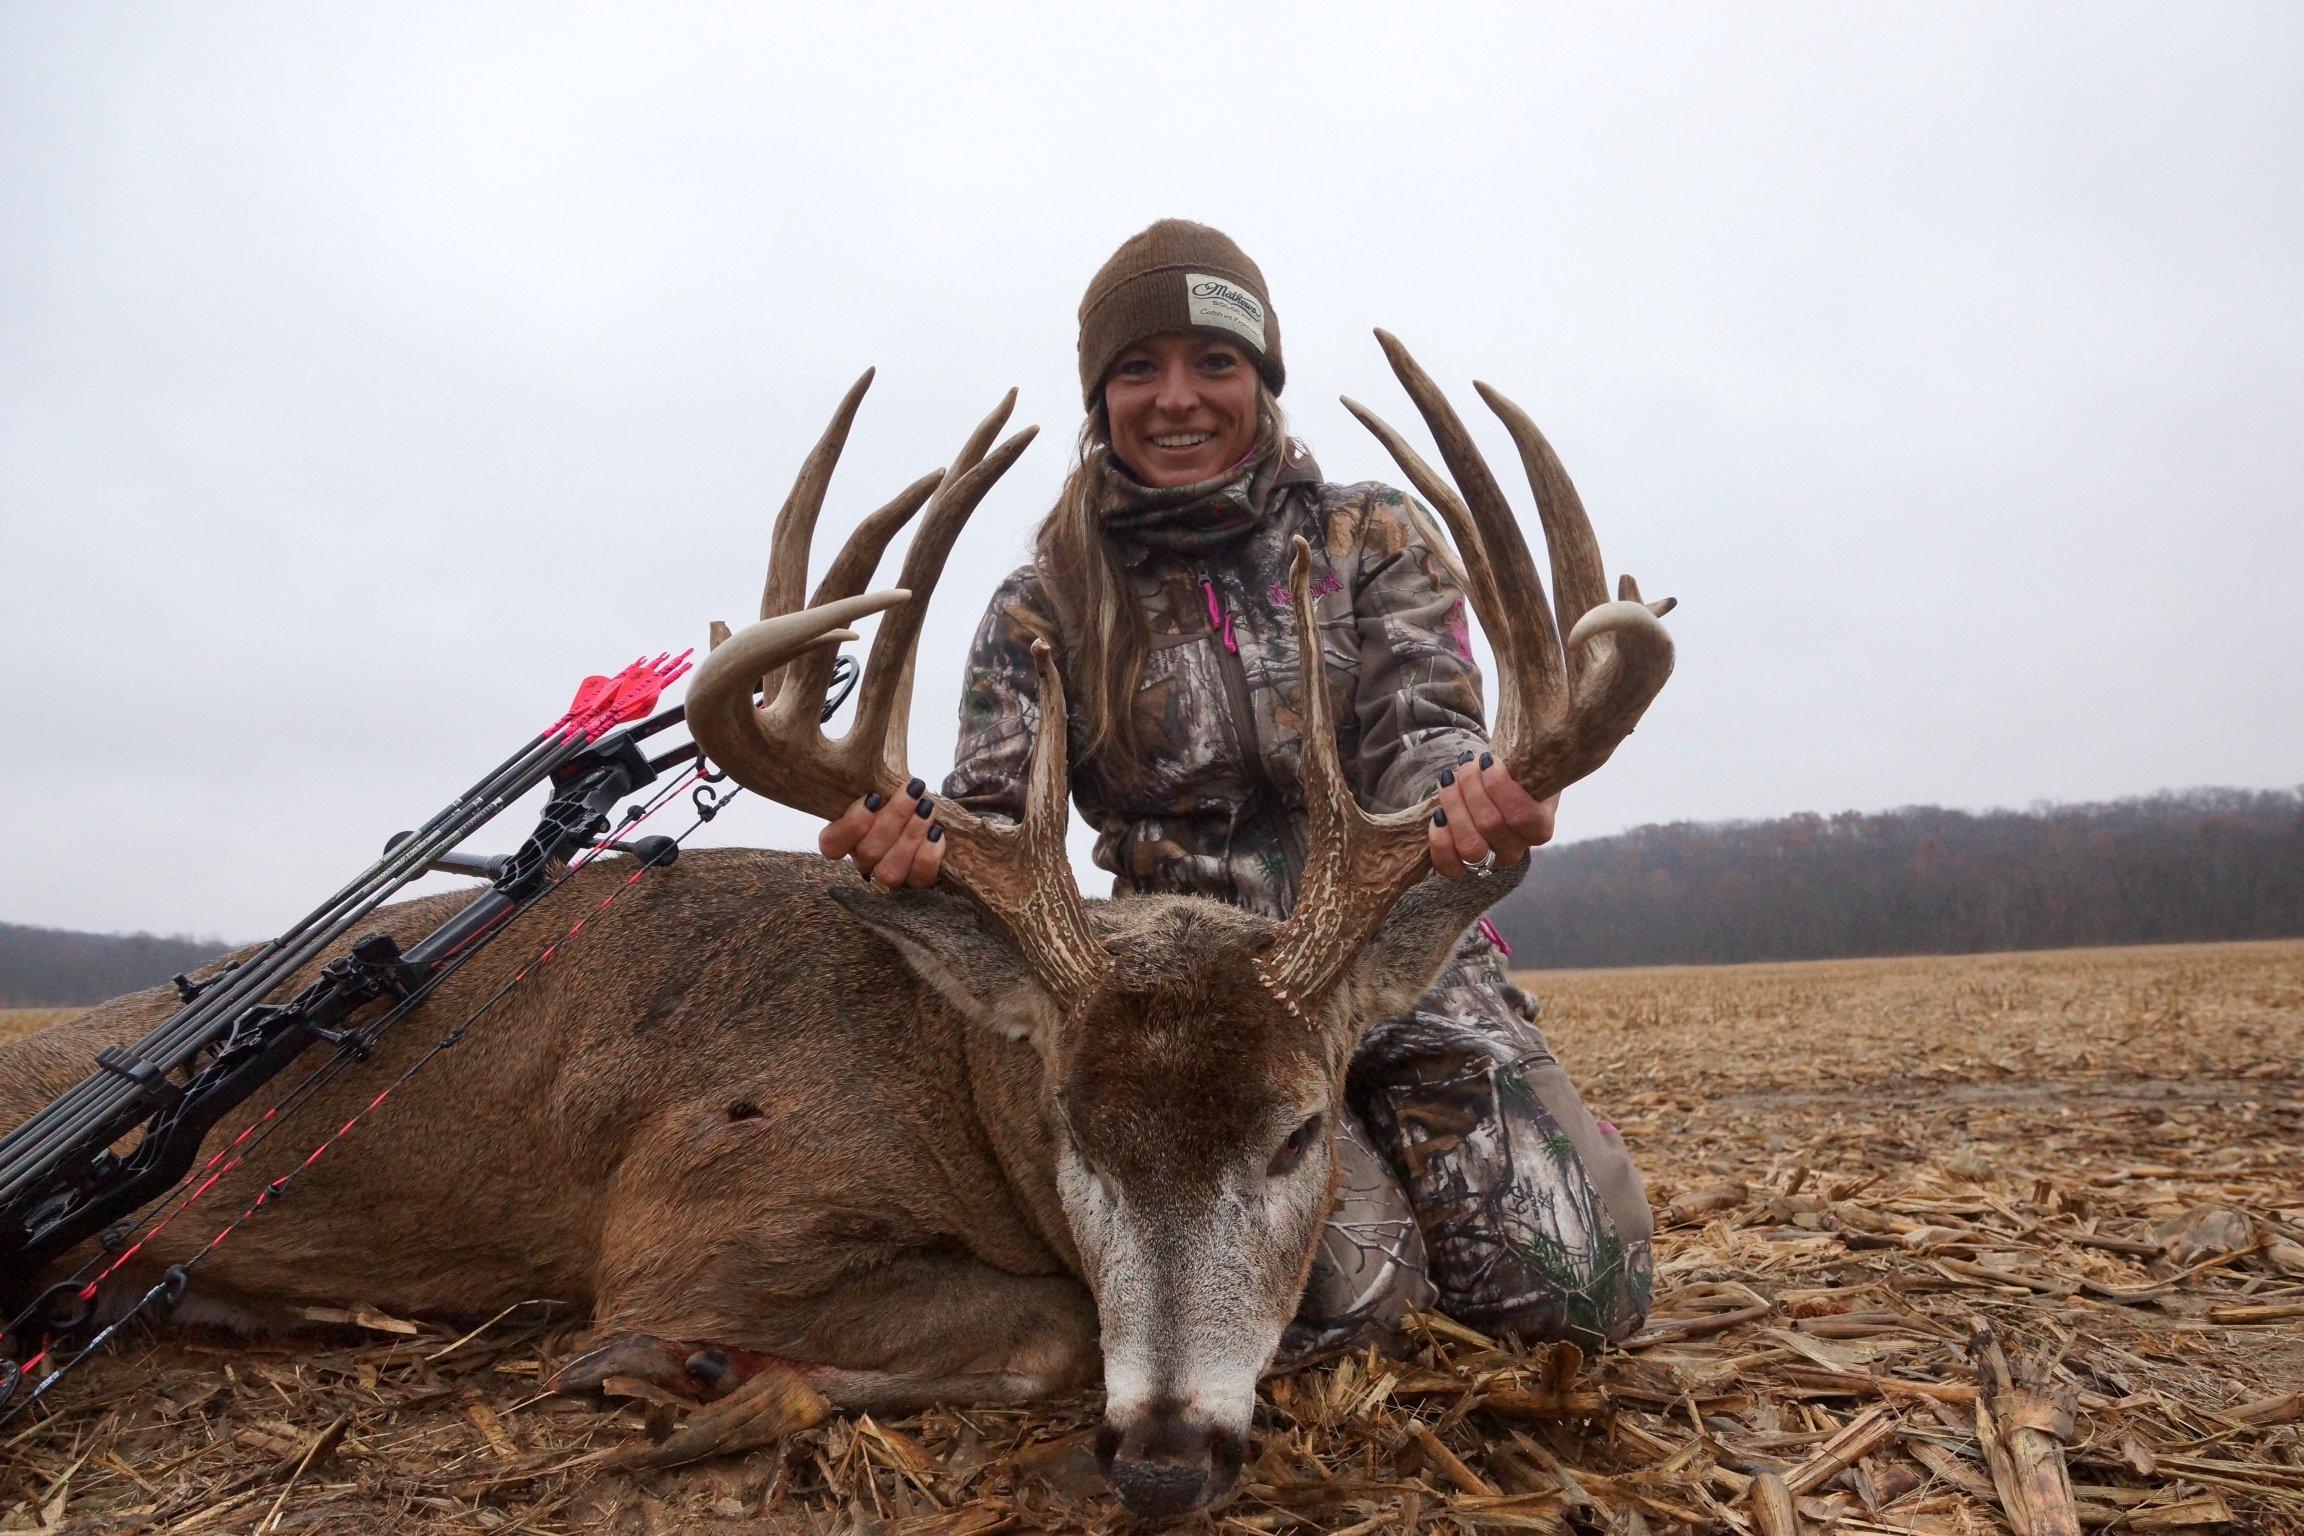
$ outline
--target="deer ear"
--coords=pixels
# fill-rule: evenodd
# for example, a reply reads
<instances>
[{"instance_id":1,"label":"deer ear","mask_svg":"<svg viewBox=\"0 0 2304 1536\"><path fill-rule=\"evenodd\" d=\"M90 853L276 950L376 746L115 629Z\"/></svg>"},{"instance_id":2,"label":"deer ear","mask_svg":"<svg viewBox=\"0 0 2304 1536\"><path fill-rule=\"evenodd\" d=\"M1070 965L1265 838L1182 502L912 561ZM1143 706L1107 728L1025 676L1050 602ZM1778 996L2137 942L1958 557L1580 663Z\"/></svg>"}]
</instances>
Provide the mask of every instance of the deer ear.
<instances>
[{"instance_id":1,"label":"deer ear","mask_svg":"<svg viewBox=\"0 0 2304 1536\"><path fill-rule=\"evenodd\" d=\"M938 890L887 892L874 885L837 885L826 893L853 919L888 943L914 975L969 1019L1014 1040L1031 1040L1046 1010L1040 988L1032 981L1019 949L984 920L971 902L955 893Z\"/></svg>"},{"instance_id":2,"label":"deer ear","mask_svg":"<svg viewBox=\"0 0 2304 1536\"><path fill-rule=\"evenodd\" d=\"M1431 876L1414 887L1398 901L1366 946L1362 960L1363 1016L1371 1022L1409 1013L1447 964L1465 931L1488 909L1515 888L1530 865L1525 856L1518 866L1490 871L1473 870L1454 880Z\"/></svg>"}]
</instances>

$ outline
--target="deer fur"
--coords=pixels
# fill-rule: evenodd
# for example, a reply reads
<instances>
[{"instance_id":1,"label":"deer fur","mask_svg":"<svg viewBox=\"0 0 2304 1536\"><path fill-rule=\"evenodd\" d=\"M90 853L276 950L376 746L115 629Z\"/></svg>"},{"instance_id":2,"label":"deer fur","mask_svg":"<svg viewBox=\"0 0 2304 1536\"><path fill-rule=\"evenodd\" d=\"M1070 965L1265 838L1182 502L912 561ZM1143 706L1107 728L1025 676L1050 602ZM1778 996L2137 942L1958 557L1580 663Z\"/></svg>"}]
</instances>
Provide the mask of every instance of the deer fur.
<instances>
[{"instance_id":1,"label":"deer fur","mask_svg":"<svg viewBox=\"0 0 2304 1536\"><path fill-rule=\"evenodd\" d=\"M1207 1448L1211 1469L1181 1496L1200 1503L1240 1465L1259 1374L1291 1313L1333 1191L1326 1135L1286 1178L1266 1176L1277 1146L1315 1112L1332 1127L1359 1024L1405 1007L1435 976L1462 930L1512 879L1430 883L1401 904L1323 1016L1309 1023L1280 1009L1248 975L1271 921L1201 899L1147 897L1086 904L1115 968L1086 1010L1060 1015L1004 937L963 898L935 891L885 894L813 855L711 849L651 873L194 1270L186 1315L292 1322L299 1307L364 1302L404 1315L466 1320L532 1297L555 1297L589 1311L600 1374L639 1371L674 1389L710 1397L769 1358L792 1366L841 1407L886 1411L937 1401L1024 1402L1107 1377L1107 1452L1142 1461L1181 1436ZM526 915L384 1040L376 1060L338 1079L154 1244L126 1284L140 1290L289 1167L626 874L620 859L584 871ZM132 995L0 1048L0 1121L21 1120L84 1075L96 1050L137 1039L177 1005L167 988ZM460 898L445 895L384 908L378 926L407 943L444 918ZM253 1104L212 1133L211 1154L258 1111Z\"/></svg>"}]
</instances>

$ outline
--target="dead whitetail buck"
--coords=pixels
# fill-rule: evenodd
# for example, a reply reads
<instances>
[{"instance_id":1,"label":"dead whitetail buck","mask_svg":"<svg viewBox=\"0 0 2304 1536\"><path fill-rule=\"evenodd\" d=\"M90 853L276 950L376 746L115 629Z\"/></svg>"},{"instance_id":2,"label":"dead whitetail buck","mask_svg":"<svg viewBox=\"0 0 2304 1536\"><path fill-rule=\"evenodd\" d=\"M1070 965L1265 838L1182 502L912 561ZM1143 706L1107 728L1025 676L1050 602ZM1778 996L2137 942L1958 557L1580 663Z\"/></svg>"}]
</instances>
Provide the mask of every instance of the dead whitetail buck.
<instances>
[{"instance_id":1,"label":"dead whitetail buck","mask_svg":"<svg viewBox=\"0 0 2304 1536\"><path fill-rule=\"evenodd\" d=\"M359 1300L408 1314L481 1316L527 1297L556 1296L591 1308L597 1345L560 1373L571 1388L630 1373L695 1397L714 1397L764 1368L789 1367L842 1407L885 1411L932 1401L1019 1402L1085 1384L1102 1372L1108 1399L1101 1451L1123 1501L1142 1514L1177 1513L1223 1493L1243 1460L1256 1383L1294 1309L1332 1192L1330 1138L1348 1060L1369 1023L1407 1009L1516 870L1428 880L1427 806L1372 817L1357 807L1337 760L1328 688L1305 689L1302 770L1312 847L1293 914L1282 922L1200 899L1082 900L1065 856L1067 719L1055 658L1036 645L1041 704L1026 818L1010 826L943 804L950 890L886 895L813 855L734 850L693 854L634 890L613 923L554 962L263 1220L210 1256L181 1315L255 1323L293 1320L297 1304ZM923 610L961 525L1033 434L991 445L1010 403L981 424L949 471L919 481L861 525L801 607L813 526L868 375L844 401L778 518L761 622L720 643L692 682L687 719L705 753L745 787L824 818L907 784L906 717ZM1516 406L1482 387L1521 449L1550 543L1558 622L1509 506L1447 402L1388 336L1391 362L1435 434L1461 496L1387 426L1352 404L1450 526L1501 665L1495 750L1533 795L1550 795L1602 765L1667 678L1672 645L1628 579L1612 602L1584 510L1552 450ZM133 1037L174 1000L154 991L0 1049L0 1116L23 1116L77 1078L95 1048ZM894 604L874 639L852 731L829 742L816 723L840 624ZM502 983L515 949L501 945L426 1006L452 1019ZM524 921L552 933L621 875L583 873ZM862 594L887 543L924 506L897 593ZM284 1169L260 1149L221 1192L228 1208ZM350 1083L323 1094L312 1118L328 1124L370 1090ZM1302 541L1293 572L1299 633L1314 633ZM421 932L438 900L394 908L394 931ZM384 1074L422 1047L415 1029L387 1038ZM176 1262L197 1239L162 1233L151 1267Z\"/></svg>"}]
</instances>

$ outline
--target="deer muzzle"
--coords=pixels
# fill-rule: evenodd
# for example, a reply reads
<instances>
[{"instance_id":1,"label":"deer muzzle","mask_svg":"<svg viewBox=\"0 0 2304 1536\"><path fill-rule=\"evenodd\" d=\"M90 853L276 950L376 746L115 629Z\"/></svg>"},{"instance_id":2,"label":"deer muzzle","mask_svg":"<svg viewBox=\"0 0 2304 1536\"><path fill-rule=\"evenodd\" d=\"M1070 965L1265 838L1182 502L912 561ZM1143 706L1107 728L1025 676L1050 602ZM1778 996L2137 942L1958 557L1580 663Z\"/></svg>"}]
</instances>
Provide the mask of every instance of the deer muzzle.
<instances>
[{"instance_id":1,"label":"deer muzzle","mask_svg":"<svg viewBox=\"0 0 2304 1536\"><path fill-rule=\"evenodd\" d=\"M1125 1507L1136 1517L1157 1520L1174 1518L1206 1506L1229 1491L1244 1462L1248 1442L1244 1432L1210 1422L1180 1400L1150 1402L1124 1425L1107 1418L1096 1441L1099 1463Z\"/></svg>"}]
</instances>

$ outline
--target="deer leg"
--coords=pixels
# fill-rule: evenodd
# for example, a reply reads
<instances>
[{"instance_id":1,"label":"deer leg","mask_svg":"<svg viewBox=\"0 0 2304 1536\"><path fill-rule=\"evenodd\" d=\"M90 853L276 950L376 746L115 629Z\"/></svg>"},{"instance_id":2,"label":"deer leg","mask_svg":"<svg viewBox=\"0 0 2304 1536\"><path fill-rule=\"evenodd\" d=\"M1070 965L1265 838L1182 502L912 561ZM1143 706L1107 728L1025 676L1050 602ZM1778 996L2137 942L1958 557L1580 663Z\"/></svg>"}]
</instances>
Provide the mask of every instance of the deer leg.
<instances>
[{"instance_id":1,"label":"deer leg","mask_svg":"<svg viewBox=\"0 0 2304 1536\"><path fill-rule=\"evenodd\" d=\"M868 1271L819 1296L775 1303L759 1319L729 1319L692 1287L671 1295L604 1298L598 1316L613 1333L555 1373L551 1385L564 1392L592 1391L619 1374L698 1401L717 1398L773 1364L790 1369L842 1409L882 1412L939 1402L1012 1404L1034 1400L1092 1380L1098 1364L1094 1307L1084 1287L1067 1276L1017 1276L956 1254L913 1254Z\"/></svg>"},{"instance_id":2,"label":"deer leg","mask_svg":"<svg viewBox=\"0 0 2304 1536\"><path fill-rule=\"evenodd\" d=\"M735 1346L665 1339L643 1334L621 1334L563 1365L550 1379L551 1390L572 1395L597 1391L618 1376L636 1379L664 1391L699 1402L714 1401L771 1366L789 1370L842 1410L870 1412L908 1411L938 1403L1005 1406L1033 1402L1086 1379L1086 1370L1050 1371L1047 1362L1017 1361L1017 1369L920 1376L891 1371L853 1370L811 1364Z\"/></svg>"},{"instance_id":3,"label":"deer leg","mask_svg":"<svg viewBox=\"0 0 2304 1536\"><path fill-rule=\"evenodd\" d=\"M614 1377L632 1378L676 1395L698 1401L713 1400L775 1361L775 1357L698 1341L682 1341L641 1333L621 1333L607 1339L560 1367L548 1382L553 1390L571 1395L597 1391Z\"/></svg>"}]
</instances>

